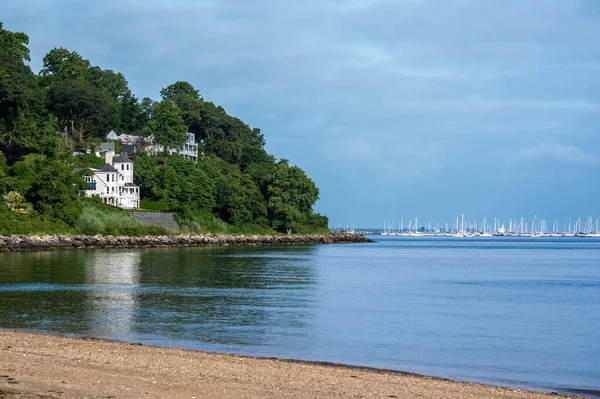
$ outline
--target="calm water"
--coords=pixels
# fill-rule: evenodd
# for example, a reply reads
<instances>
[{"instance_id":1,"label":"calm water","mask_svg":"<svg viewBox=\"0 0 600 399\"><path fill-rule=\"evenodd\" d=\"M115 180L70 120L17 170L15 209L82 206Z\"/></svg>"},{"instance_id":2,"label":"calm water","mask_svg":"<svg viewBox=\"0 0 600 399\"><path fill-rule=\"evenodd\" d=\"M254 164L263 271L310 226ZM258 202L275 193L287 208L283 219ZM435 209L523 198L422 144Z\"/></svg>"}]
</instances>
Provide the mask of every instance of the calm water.
<instances>
[{"instance_id":1,"label":"calm water","mask_svg":"<svg viewBox=\"0 0 600 399\"><path fill-rule=\"evenodd\" d=\"M361 365L410 371L443 377L541 389L600 389L600 239L463 239L378 237L376 244L282 247L113 250L48 253L0 254L0 327L72 334L166 346Z\"/></svg>"}]
</instances>

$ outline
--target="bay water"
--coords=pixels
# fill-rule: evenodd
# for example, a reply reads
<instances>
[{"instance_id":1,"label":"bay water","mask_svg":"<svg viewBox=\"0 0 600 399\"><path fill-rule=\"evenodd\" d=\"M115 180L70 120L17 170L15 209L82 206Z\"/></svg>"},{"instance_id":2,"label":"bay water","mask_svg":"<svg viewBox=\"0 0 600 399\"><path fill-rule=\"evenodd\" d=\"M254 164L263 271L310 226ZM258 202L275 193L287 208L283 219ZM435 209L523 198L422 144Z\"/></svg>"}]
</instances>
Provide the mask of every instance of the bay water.
<instances>
[{"instance_id":1,"label":"bay water","mask_svg":"<svg viewBox=\"0 0 600 399\"><path fill-rule=\"evenodd\" d=\"M408 371L446 378L528 388L592 394L600 392L600 240L577 238L504 238L376 237L374 244L323 245L271 247L180 248L18 253L0 254L0 327L107 339L171 347L304 360L321 361Z\"/></svg>"}]
</instances>

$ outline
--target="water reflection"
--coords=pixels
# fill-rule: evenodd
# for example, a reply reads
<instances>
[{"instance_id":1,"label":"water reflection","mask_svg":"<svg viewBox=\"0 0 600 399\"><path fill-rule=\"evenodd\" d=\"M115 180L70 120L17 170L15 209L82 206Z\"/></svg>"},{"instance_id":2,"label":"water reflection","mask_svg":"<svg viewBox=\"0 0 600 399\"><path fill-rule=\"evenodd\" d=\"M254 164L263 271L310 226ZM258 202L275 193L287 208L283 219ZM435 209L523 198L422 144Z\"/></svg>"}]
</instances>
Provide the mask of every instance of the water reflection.
<instances>
[{"instance_id":1,"label":"water reflection","mask_svg":"<svg viewBox=\"0 0 600 399\"><path fill-rule=\"evenodd\" d=\"M134 314L137 307L137 296L136 291L139 278L139 270L142 257L140 251L122 252L111 252L93 251L85 260L85 283L91 287L86 298L89 324L89 330L92 335L102 337L109 337L126 340L132 339L134 328Z\"/></svg>"},{"instance_id":2,"label":"water reflection","mask_svg":"<svg viewBox=\"0 0 600 399\"><path fill-rule=\"evenodd\" d=\"M259 348L283 345L302 350L313 337L316 307L315 294L318 279L314 264L315 246L276 248L208 248L88 251L56 253L0 254L0 327L23 328L105 337L114 339L217 350L259 352Z\"/></svg>"},{"instance_id":3,"label":"water reflection","mask_svg":"<svg viewBox=\"0 0 600 399\"><path fill-rule=\"evenodd\" d=\"M184 249L175 251L144 253L140 281L143 286L138 298L140 306L136 325L138 336L141 340L162 344L175 341L181 346L218 350L252 351L256 348L267 347L280 340L292 340L299 335L306 336L314 318L314 289L316 282L314 266L311 262L314 251L312 247L292 247L276 252L263 248Z\"/></svg>"}]
</instances>

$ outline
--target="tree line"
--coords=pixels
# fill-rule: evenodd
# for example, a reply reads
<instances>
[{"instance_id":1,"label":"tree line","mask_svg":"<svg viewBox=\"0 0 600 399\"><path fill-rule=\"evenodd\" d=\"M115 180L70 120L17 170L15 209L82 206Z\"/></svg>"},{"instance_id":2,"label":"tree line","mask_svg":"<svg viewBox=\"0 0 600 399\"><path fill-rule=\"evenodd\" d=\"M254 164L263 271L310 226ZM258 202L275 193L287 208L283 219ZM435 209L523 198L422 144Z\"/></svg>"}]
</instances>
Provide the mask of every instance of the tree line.
<instances>
[{"instance_id":1,"label":"tree line","mask_svg":"<svg viewBox=\"0 0 600 399\"><path fill-rule=\"evenodd\" d=\"M0 195L8 206L0 205L0 218L10 214L14 219L15 201L20 203L21 213L45 223L57 223L67 229L76 225L84 209L81 193L86 187L84 180L72 172L74 168L90 168L102 166L103 161L92 154L73 155L97 147L110 130L135 135L151 136L166 151L158 157L142 150L129 155L134 163L134 180L139 186L144 203L162 204L175 213L179 221L191 231L267 232L306 232L327 230L328 218L314 212L313 207L319 196L319 190L303 170L266 152L263 134L201 96L200 91L188 82L178 81L162 89L158 101L148 98L138 98L132 93L123 74L93 65L76 52L61 48L53 48L43 59L43 68L36 74L30 68L29 38L25 33L6 31L0 21ZM179 148L185 143L187 131L193 133L199 145L199 161L195 163L167 153L167 148Z\"/></svg>"}]
</instances>

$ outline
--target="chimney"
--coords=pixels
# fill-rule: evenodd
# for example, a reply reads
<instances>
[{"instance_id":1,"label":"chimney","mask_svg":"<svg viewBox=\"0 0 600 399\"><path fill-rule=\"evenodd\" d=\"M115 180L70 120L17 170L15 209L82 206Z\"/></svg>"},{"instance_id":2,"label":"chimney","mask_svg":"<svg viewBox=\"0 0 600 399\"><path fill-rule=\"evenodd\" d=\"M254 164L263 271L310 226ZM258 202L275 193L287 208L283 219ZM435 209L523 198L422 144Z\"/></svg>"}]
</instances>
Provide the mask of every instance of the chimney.
<instances>
[{"instance_id":1,"label":"chimney","mask_svg":"<svg viewBox=\"0 0 600 399\"><path fill-rule=\"evenodd\" d=\"M113 161L114 152L112 150L108 150L105 155L105 163L108 164L112 165Z\"/></svg>"}]
</instances>

